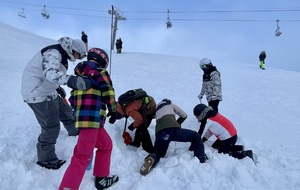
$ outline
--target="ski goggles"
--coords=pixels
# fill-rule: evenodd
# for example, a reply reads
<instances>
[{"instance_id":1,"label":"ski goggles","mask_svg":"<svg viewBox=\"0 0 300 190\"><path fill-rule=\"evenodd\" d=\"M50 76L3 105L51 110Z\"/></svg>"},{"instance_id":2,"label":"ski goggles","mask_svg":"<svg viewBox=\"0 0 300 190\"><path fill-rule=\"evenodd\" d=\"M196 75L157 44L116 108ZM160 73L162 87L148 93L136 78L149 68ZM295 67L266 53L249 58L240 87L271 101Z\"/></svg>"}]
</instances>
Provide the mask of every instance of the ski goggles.
<instances>
[{"instance_id":1,"label":"ski goggles","mask_svg":"<svg viewBox=\"0 0 300 190\"><path fill-rule=\"evenodd\" d=\"M79 57L79 59L83 59L84 58L88 56L84 53L83 55L82 55L78 53Z\"/></svg>"},{"instance_id":2,"label":"ski goggles","mask_svg":"<svg viewBox=\"0 0 300 190\"><path fill-rule=\"evenodd\" d=\"M207 68L208 67L204 64L203 64L199 66L201 67L200 68L203 70Z\"/></svg>"},{"instance_id":3,"label":"ski goggles","mask_svg":"<svg viewBox=\"0 0 300 190\"><path fill-rule=\"evenodd\" d=\"M74 50L72 50L74 55L76 53L78 56L77 60L78 59L82 59L86 57L87 56L86 53L81 54L78 52Z\"/></svg>"}]
</instances>

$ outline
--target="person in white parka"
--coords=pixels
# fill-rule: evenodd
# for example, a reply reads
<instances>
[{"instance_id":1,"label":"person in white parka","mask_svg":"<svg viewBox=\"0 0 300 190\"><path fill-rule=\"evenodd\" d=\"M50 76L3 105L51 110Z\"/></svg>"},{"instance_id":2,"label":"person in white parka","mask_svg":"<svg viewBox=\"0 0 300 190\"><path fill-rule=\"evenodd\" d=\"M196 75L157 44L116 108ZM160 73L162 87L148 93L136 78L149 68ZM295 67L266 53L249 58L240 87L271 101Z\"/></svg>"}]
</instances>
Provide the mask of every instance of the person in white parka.
<instances>
[{"instance_id":1,"label":"person in white parka","mask_svg":"<svg viewBox=\"0 0 300 190\"><path fill-rule=\"evenodd\" d=\"M63 37L58 40L58 44L50 45L38 51L34 57L29 62L24 69L22 77L21 92L24 102L27 103L34 113L37 120L41 127L41 132L38 138L37 149L37 164L48 169L58 169L67 161L58 159L55 150L55 146L60 130L60 122L62 122L67 131L69 136L76 136L80 132L75 127L75 122L72 109L63 99L66 95L65 90L59 85L67 85L72 88L79 89L89 89L91 85L89 79L77 76L68 75L66 74L68 67L68 60L73 62L77 59L83 59L86 55L86 46L82 40L74 39L67 37Z\"/></svg>"}]
</instances>

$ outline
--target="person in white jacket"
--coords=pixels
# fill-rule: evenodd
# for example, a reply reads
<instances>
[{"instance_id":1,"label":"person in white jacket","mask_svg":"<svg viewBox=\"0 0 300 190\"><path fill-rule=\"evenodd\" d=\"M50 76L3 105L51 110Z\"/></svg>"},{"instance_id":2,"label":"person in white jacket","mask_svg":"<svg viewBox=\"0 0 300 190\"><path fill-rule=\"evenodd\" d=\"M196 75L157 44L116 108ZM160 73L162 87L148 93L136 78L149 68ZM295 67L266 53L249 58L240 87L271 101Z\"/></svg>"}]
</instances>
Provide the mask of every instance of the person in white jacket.
<instances>
[{"instance_id":1,"label":"person in white jacket","mask_svg":"<svg viewBox=\"0 0 300 190\"><path fill-rule=\"evenodd\" d=\"M221 75L219 71L217 70L216 66L213 65L211 60L209 58L205 58L200 61L199 65L200 67L203 71L203 75L202 86L200 94L198 96L200 102L204 95L206 95L206 98L209 106L211 106L214 110L218 112L218 106L220 101L222 101L222 90Z\"/></svg>"},{"instance_id":2,"label":"person in white jacket","mask_svg":"<svg viewBox=\"0 0 300 190\"><path fill-rule=\"evenodd\" d=\"M24 69L22 77L21 92L24 102L27 103L34 113L37 120L41 127L41 132L38 138L37 149L37 164L48 169L58 169L67 161L58 159L55 150L55 146L60 130L60 122L62 122L67 131L69 136L76 136L80 132L75 127L75 122L72 109L63 99L66 95L65 91L60 85L67 85L74 89L89 89L91 85L89 79L77 76L68 75L66 74L68 67L68 60L73 62L77 59L83 59L86 55L86 46L82 40L74 39L67 37L63 37L58 40L58 44L50 45L38 51L34 57L29 62Z\"/></svg>"},{"instance_id":3,"label":"person in white jacket","mask_svg":"<svg viewBox=\"0 0 300 190\"><path fill-rule=\"evenodd\" d=\"M181 108L174 104L168 99L164 99L158 104L157 104L155 117L156 119L155 136L154 151L146 157L143 165L140 170L141 175L147 175L156 165L159 162L160 158L165 156L171 141L186 142L191 142L194 147L194 156L199 159L200 163L204 163L207 159L204 150L204 146L200 136L197 132L192 130L181 128L181 125L187 117L187 115ZM179 116L177 120L176 118L177 114Z\"/></svg>"}]
</instances>

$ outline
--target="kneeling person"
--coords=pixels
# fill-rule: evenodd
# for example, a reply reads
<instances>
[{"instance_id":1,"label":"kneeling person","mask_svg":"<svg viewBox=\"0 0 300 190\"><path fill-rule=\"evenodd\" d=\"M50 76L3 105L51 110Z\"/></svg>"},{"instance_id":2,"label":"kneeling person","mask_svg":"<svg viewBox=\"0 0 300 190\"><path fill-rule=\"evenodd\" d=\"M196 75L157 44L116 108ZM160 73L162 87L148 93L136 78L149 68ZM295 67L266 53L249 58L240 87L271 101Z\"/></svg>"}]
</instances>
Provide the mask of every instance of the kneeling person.
<instances>
[{"instance_id":1,"label":"kneeling person","mask_svg":"<svg viewBox=\"0 0 300 190\"><path fill-rule=\"evenodd\" d=\"M202 139L203 142L207 141L210 137L214 135L217 139L212 145L212 147L218 150L218 153L222 153L226 154L227 153L231 156L235 158L241 159L247 156L253 159L253 155L252 150L243 151L243 145L236 145L237 139L237 131L232 122L222 115L214 110L213 108L204 104L199 104L195 106L193 111L195 116L201 124L198 132L201 137L208 119L211 121L208 127L207 131ZM190 150L194 149L191 145Z\"/></svg>"},{"instance_id":2,"label":"kneeling person","mask_svg":"<svg viewBox=\"0 0 300 190\"><path fill-rule=\"evenodd\" d=\"M195 131L181 128L181 125L187 117L187 115L181 108L174 104L168 99L164 99L157 105L156 110L156 126L155 130L156 136L154 146L154 151L146 157L143 165L140 170L141 175L147 175L156 165L159 162L160 158L165 156L169 145L171 141L186 142L191 142L194 147L194 155L199 159L200 163L204 163L206 159L206 156L204 152L204 146L202 142L199 134ZM176 121L176 116L177 114L179 117Z\"/></svg>"}]
</instances>

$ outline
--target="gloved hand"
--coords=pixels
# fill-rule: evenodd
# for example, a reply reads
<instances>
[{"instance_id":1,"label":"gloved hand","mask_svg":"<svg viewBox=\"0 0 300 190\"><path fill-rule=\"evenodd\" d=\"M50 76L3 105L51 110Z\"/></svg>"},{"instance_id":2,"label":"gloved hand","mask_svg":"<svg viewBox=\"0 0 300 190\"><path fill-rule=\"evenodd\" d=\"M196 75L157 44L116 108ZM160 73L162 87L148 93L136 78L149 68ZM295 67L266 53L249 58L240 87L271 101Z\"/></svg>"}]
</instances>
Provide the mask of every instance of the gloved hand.
<instances>
[{"instance_id":1,"label":"gloved hand","mask_svg":"<svg viewBox=\"0 0 300 190\"><path fill-rule=\"evenodd\" d=\"M206 140L207 142L207 140L204 136L202 139L203 144Z\"/></svg>"},{"instance_id":2,"label":"gloved hand","mask_svg":"<svg viewBox=\"0 0 300 190\"><path fill-rule=\"evenodd\" d=\"M111 117L109 119L109 123L112 124L114 124L116 120L117 116L117 112L116 111L114 112L109 111L109 114L108 112L107 117Z\"/></svg>"},{"instance_id":3,"label":"gloved hand","mask_svg":"<svg viewBox=\"0 0 300 190\"><path fill-rule=\"evenodd\" d=\"M66 93L64 89L60 86L56 89L56 90L59 95L63 98L65 98L66 97Z\"/></svg>"},{"instance_id":4,"label":"gloved hand","mask_svg":"<svg viewBox=\"0 0 300 190\"><path fill-rule=\"evenodd\" d=\"M129 130L132 131L136 128L135 127L134 128L133 123L131 123L128 127Z\"/></svg>"},{"instance_id":5,"label":"gloved hand","mask_svg":"<svg viewBox=\"0 0 300 190\"><path fill-rule=\"evenodd\" d=\"M67 86L73 89L80 90L87 90L91 88L92 84L91 80L87 77L79 76L70 76L68 82L67 81Z\"/></svg>"},{"instance_id":6,"label":"gloved hand","mask_svg":"<svg viewBox=\"0 0 300 190\"><path fill-rule=\"evenodd\" d=\"M201 94L198 95L199 100L201 100L203 97L203 95Z\"/></svg>"},{"instance_id":7,"label":"gloved hand","mask_svg":"<svg viewBox=\"0 0 300 190\"><path fill-rule=\"evenodd\" d=\"M184 122L187 117L183 118L184 117L179 117L177 120L177 121L180 125Z\"/></svg>"}]
</instances>

